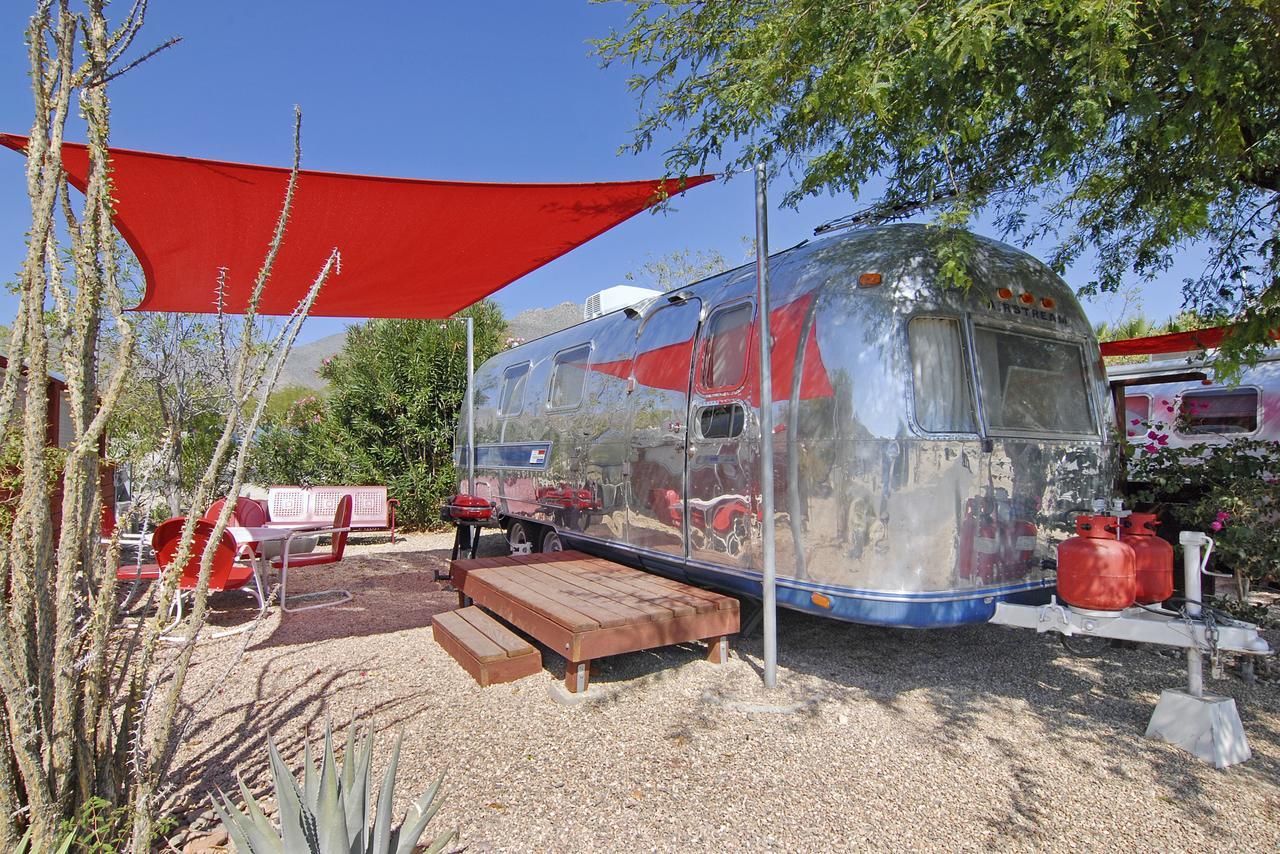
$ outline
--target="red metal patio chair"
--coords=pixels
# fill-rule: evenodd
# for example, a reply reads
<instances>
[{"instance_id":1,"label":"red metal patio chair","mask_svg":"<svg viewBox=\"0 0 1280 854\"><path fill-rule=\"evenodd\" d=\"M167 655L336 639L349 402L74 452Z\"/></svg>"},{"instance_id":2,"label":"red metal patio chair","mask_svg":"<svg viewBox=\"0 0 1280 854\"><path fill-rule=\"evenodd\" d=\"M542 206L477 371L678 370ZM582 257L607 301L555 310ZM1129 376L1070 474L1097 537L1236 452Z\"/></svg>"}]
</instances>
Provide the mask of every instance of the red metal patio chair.
<instances>
[{"instance_id":1,"label":"red metal patio chair","mask_svg":"<svg viewBox=\"0 0 1280 854\"><path fill-rule=\"evenodd\" d=\"M266 508L259 501L241 495L236 500L228 525L244 527L262 527L268 525L268 516ZM226 498L221 498L211 504L201 519L215 524L226 502ZM239 556L243 560L253 560L261 551L261 544L256 542L241 543Z\"/></svg>"},{"instance_id":2,"label":"red metal patio chair","mask_svg":"<svg viewBox=\"0 0 1280 854\"><path fill-rule=\"evenodd\" d=\"M272 565L280 570L280 604L285 613L332 606L349 601L354 597L348 590L335 589L297 595L293 599L301 600L325 596L338 596L331 601L291 608L287 604L287 576L290 568L318 566L339 563L343 557L351 523L353 501L350 495L343 495L338 501L332 526L325 528L301 528L291 533L282 550L282 556L273 560ZM332 535L331 548L328 553L291 554L289 546L294 536L304 535L309 536L328 533Z\"/></svg>"},{"instance_id":3,"label":"red metal patio chair","mask_svg":"<svg viewBox=\"0 0 1280 854\"><path fill-rule=\"evenodd\" d=\"M239 590L253 594L258 601L260 615L266 611L266 598L259 579L252 566L236 563L237 546L230 534L224 532L216 548L211 568L208 589L210 593ZM185 517L174 517L158 525L152 537L152 545L158 563L149 565L118 568L117 579L128 581L158 580L163 572L173 561L181 541L181 533L186 521ZM213 532L214 524L198 519L193 536L190 555L182 571L173 607L175 621L163 631L165 635L179 625L183 617L182 605L185 594L195 591L198 584L202 554ZM227 631L212 633L206 637L219 638L245 631L252 626L253 622ZM174 641L182 641L186 638L165 638ZM254 586L245 589L251 580Z\"/></svg>"}]
</instances>

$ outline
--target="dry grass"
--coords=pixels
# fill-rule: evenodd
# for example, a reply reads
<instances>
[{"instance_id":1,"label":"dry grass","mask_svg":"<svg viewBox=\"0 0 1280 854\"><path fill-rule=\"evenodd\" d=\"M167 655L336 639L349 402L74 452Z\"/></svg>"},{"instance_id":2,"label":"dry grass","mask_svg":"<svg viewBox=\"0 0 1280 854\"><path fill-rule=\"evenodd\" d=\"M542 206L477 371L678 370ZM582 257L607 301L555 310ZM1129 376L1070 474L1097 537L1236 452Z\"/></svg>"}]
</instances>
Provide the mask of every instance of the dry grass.
<instances>
[{"instance_id":1,"label":"dry grass","mask_svg":"<svg viewBox=\"0 0 1280 854\"><path fill-rule=\"evenodd\" d=\"M1191 848L1274 850L1280 841L1280 684L1227 679L1213 688L1236 697L1254 753L1251 763L1220 773L1142 734L1160 690L1183 681L1182 657L1145 649L1111 649L1101 659L1073 659L1053 640L1019 630L983 627L925 631L890 630L835 623L785 611L780 617L781 689L769 695L759 685L760 638L737 640L727 666L704 663L701 648L675 647L605 660L586 702L569 706L555 700L564 661L544 649L544 673L512 684L480 689L430 638L431 615L455 606L456 596L430 578L448 557L449 536L416 535L401 544L356 545L340 569L298 573L299 591L343 584L356 594L347 606L268 618L229 681L215 690L179 760L181 795L198 827L206 790L228 784L237 770L265 791L265 736L272 732L297 767L304 733L357 716L373 718L384 732L378 761L384 760L394 730L408 729L398 793L400 812L443 766L449 768L449 800L432 827L457 827L468 851L767 850L822 851L847 848ZM220 676L239 641L201 642L188 688L192 697ZM252 607L230 598L224 621L248 620ZM496 551L502 540L490 535L485 550Z\"/></svg>"}]
</instances>

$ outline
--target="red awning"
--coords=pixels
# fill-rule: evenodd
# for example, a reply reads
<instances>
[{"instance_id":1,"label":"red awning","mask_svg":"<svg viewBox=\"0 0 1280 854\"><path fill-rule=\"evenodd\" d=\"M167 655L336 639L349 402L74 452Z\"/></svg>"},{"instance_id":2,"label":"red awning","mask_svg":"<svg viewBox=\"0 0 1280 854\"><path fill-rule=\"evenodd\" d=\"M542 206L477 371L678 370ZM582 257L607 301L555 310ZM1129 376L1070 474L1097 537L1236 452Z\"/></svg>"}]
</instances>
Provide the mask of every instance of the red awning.
<instances>
[{"instance_id":1,"label":"red awning","mask_svg":"<svg viewBox=\"0 0 1280 854\"><path fill-rule=\"evenodd\" d=\"M1233 327L1229 326L1221 326L1189 331L1105 342L1100 343L1102 356L1124 356L1161 354L1205 350L1217 347L1223 338ZM1271 337L1280 341L1280 330L1276 330Z\"/></svg>"},{"instance_id":2,"label":"red awning","mask_svg":"<svg viewBox=\"0 0 1280 854\"><path fill-rule=\"evenodd\" d=\"M311 311L312 316L425 318L446 318L654 204L662 187L671 195L712 180L710 175L665 182L656 180L583 184L496 184L407 179L301 171L284 243L258 311L285 316L299 303L335 245L342 253L341 275L326 282ZM112 148L116 226L139 259L146 277L146 292L138 311L213 312L219 268L227 268L226 312L242 312L276 225L290 170ZM88 168L88 152L84 145L64 144L63 161L72 185L83 190ZM0 133L0 143L21 153L27 138Z\"/></svg>"}]
</instances>

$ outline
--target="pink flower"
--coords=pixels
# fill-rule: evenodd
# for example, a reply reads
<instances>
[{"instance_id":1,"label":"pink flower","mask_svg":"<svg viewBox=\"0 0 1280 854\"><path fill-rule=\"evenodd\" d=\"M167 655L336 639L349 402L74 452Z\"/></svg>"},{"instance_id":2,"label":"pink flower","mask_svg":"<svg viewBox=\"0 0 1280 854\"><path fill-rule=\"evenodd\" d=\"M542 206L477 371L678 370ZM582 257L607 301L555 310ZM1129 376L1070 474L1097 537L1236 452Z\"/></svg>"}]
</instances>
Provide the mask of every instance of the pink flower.
<instances>
[{"instance_id":1,"label":"pink flower","mask_svg":"<svg viewBox=\"0 0 1280 854\"><path fill-rule=\"evenodd\" d=\"M1129 430L1127 433L1128 437L1133 437L1137 435L1135 431Z\"/></svg>"},{"instance_id":2,"label":"pink flower","mask_svg":"<svg viewBox=\"0 0 1280 854\"><path fill-rule=\"evenodd\" d=\"M1145 450L1149 453L1155 453L1160 449L1155 443L1151 443L1145 446Z\"/></svg>"},{"instance_id":3,"label":"pink flower","mask_svg":"<svg viewBox=\"0 0 1280 854\"><path fill-rule=\"evenodd\" d=\"M1213 521L1210 526L1212 530L1216 532L1223 530L1223 525L1221 521Z\"/></svg>"},{"instance_id":4,"label":"pink flower","mask_svg":"<svg viewBox=\"0 0 1280 854\"><path fill-rule=\"evenodd\" d=\"M1149 430L1147 434L1147 438L1154 440L1158 438L1157 432L1153 430Z\"/></svg>"},{"instance_id":5,"label":"pink flower","mask_svg":"<svg viewBox=\"0 0 1280 854\"><path fill-rule=\"evenodd\" d=\"M1140 424L1141 420L1137 418L1133 418L1130 423L1135 426Z\"/></svg>"},{"instance_id":6,"label":"pink flower","mask_svg":"<svg viewBox=\"0 0 1280 854\"><path fill-rule=\"evenodd\" d=\"M1171 401L1167 400L1162 399L1160 402L1161 405L1168 406L1170 402Z\"/></svg>"},{"instance_id":7,"label":"pink flower","mask_svg":"<svg viewBox=\"0 0 1280 854\"><path fill-rule=\"evenodd\" d=\"M1156 442L1161 446L1167 446L1168 442L1168 434L1162 434L1157 437Z\"/></svg>"},{"instance_id":8,"label":"pink flower","mask_svg":"<svg viewBox=\"0 0 1280 854\"><path fill-rule=\"evenodd\" d=\"M1174 412L1174 408L1171 406L1167 406L1169 407L1166 407L1167 412L1172 413Z\"/></svg>"},{"instance_id":9,"label":"pink flower","mask_svg":"<svg viewBox=\"0 0 1280 854\"><path fill-rule=\"evenodd\" d=\"M1219 522L1224 523L1230 518L1230 514L1225 511L1221 511L1217 513L1216 520Z\"/></svg>"}]
</instances>

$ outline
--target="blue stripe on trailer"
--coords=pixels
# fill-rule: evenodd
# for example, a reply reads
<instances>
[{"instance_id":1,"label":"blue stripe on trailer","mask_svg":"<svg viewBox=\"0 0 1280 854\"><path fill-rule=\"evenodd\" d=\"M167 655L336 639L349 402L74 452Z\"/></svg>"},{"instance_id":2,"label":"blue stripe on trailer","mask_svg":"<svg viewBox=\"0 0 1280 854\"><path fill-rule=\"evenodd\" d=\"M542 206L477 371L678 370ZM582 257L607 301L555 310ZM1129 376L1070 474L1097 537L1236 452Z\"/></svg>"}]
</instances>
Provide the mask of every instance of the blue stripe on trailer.
<instances>
[{"instance_id":1,"label":"blue stripe on trailer","mask_svg":"<svg viewBox=\"0 0 1280 854\"><path fill-rule=\"evenodd\" d=\"M1056 583L1051 579L962 591L898 592L864 590L778 578L777 601L780 606L819 616L866 624L903 628L936 628L988 622L994 614L997 601L1025 604L1046 604ZM679 563L642 552L613 548L593 539L580 540L563 531L566 540L574 540L572 547L632 565L638 564L648 571L760 600L762 596L761 574L689 562L682 569ZM830 607L821 607L812 600L816 592L830 600Z\"/></svg>"}]
</instances>

